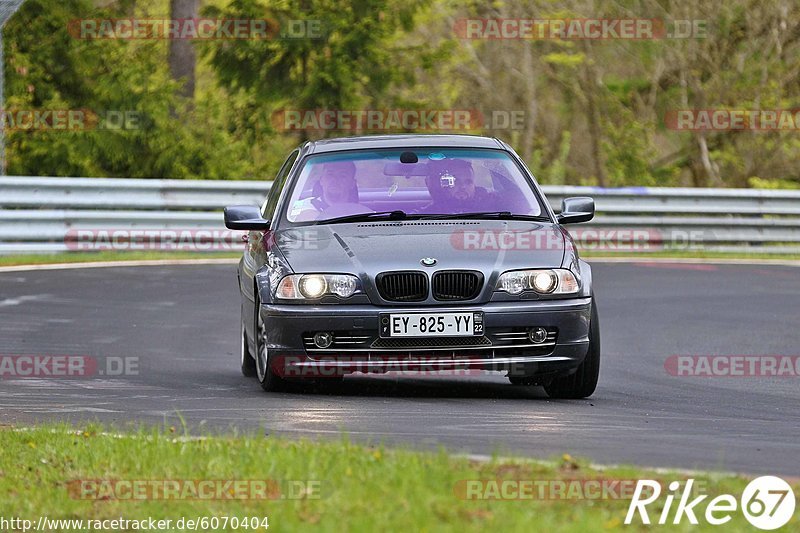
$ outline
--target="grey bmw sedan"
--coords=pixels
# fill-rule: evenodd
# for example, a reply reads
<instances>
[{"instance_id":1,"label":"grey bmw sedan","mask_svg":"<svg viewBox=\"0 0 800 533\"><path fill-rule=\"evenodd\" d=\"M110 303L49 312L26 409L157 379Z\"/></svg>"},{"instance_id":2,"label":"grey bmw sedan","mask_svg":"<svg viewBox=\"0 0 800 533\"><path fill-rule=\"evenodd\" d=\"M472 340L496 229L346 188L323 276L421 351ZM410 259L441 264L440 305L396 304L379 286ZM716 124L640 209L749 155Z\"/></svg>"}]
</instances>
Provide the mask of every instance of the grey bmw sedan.
<instances>
[{"instance_id":1,"label":"grey bmw sedan","mask_svg":"<svg viewBox=\"0 0 800 533\"><path fill-rule=\"evenodd\" d=\"M461 135L391 135L330 139L306 143L291 153L279 171L262 206L232 206L224 209L227 228L247 231L247 247L237 269L241 299L241 369L246 376L255 376L266 391L280 390L290 380L339 380L353 372L376 373L410 370L417 372L495 371L504 373L513 385L541 386L554 398L585 398L597 388L600 360L600 333L590 265L581 259L564 224L588 221L594 216L594 201L586 197L566 198L558 215L551 209L532 173L509 146L498 139Z\"/></svg>"}]
</instances>

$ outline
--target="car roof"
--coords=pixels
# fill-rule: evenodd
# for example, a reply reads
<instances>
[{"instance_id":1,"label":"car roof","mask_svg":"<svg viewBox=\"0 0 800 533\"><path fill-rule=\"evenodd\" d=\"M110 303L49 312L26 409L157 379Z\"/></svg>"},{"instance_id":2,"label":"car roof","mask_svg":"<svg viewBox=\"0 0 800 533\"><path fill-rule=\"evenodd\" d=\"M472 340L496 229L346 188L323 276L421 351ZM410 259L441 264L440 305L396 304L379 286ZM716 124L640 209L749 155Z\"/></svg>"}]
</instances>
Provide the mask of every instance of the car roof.
<instances>
[{"instance_id":1,"label":"car roof","mask_svg":"<svg viewBox=\"0 0 800 533\"><path fill-rule=\"evenodd\" d=\"M487 148L507 150L507 146L498 139L480 136L470 135L415 134L397 134L393 135L359 136L334 138L310 141L303 147L306 153L323 153L347 150L428 147L457 148Z\"/></svg>"}]
</instances>

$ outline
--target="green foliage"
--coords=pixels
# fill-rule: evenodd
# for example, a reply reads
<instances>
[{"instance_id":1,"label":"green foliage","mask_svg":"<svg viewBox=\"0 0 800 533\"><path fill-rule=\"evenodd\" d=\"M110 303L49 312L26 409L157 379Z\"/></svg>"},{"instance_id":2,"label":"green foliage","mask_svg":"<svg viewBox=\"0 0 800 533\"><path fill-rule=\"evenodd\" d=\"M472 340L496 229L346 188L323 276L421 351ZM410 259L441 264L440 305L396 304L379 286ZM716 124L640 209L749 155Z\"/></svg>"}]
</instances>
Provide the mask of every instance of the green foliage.
<instances>
[{"instance_id":1,"label":"green foliage","mask_svg":"<svg viewBox=\"0 0 800 533\"><path fill-rule=\"evenodd\" d=\"M603 151L605 158L605 165L608 175L608 186L613 187L625 186L633 184L645 186L673 186L677 171L674 167L652 171L650 162L655 159L655 151L651 137L652 126L639 121L624 109L619 109L623 116L617 118L616 123L609 120L605 124Z\"/></svg>"},{"instance_id":2,"label":"green foliage","mask_svg":"<svg viewBox=\"0 0 800 533\"><path fill-rule=\"evenodd\" d=\"M125 16L129 6L120 3L98 8L91 0L28 0L6 27L6 107L12 114L21 111L84 110L85 116L98 118L85 121L85 127L70 131L21 128L8 132L8 172L12 174L192 178L213 178L242 177L247 171L244 144L237 145L225 128L225 117L213 100L192 103L183 101L176 95L177 84L169 78L165 62L166 47L164 41L148 40L77 39L68 32L68 22L80 18L112 18ZM106 118L121 115L130 117L124 124Z\"/></svg>"},{"instance_id":3,"label":"green foliage","mask_svg":"<svg viewBox=\"0 0 800 533\"><path fill-rule=\"evenodd\" d=\"M534 152L532 162L532 170L540 183L550 185L564 185L566 182L566 166L571 146L571 133L565 130L562 135L556 156L549 165L545 162L542 150L538 149Z\"/></svg>"},{"instance_id":4,"label":"green foliage","mask_svg":"<svg viewBox=\"0 0 800 533\"><path fill-rule=\"evenodd\" d=\"M134 122L125 128L93 126L73 131L10 129L7 133L8 174L235 179L269 179L292 147L307 139L330 135L352 135L362 131L284 131L273 121L280 110L474 109L491 118L493 112L524 111L523 126L472 131L502 138L517 148L543 183L670 186L675 185L785 187L800 182L796 161L800 155L800 124L790 131L675 131L663 118L678 109L792 109L797 106L800 45L793 28L800 27L800 9L784 10L776 4L752 5L741 0L718 4L653 4L652 0L632 0L622 8L617 2L577 0L566 5L550 0L506 0L495 2L440 0L303 0L203 0L203 17L270 20L284 33L290 21L301 21L315 34L295 38L279 33L268 39L198 41L197 86L193 100L182 98L167 66L167 40L76 39L68 30L70 21L83 18L168 18L170 0L28 0L5 28L7 120L15 110L84 110L91 116L130 112ZM556 40L462 39L453 31L457 20L468 18L648 18L658 12L664 20L705 20L708 36L684 39L562 41Z\"/></svg>"},{"instance_id":5,"label":"green foliage","mask_svg":"<svg viewBox=\"0 0 800 533\"><path fill-rule=\"evenodd\" d=\"M279 35L269 40L209 41L202 48L223 87L246 94L255 106L270 113L281 107L299 110L332 109L359 109L382 103L389 87L400 82L404 73L397 68L389 42L395 32L410 29L413 13L421 3L395 0L361 0L345 3L328 0L316 0L304 3L303 7L290 3L264 2L257 0L232 0L225 10L212 5L202 11L205 16L217 18L264 18L277 21L282 32L290 20L318 24L322 31L307 38L292 38Z\"/></svg>"},{"instance_id":6,"label":"green foliage","mask_svg":"<svg viewBox=\"0 0 800 533\"><path fill-rule=\"evenodd\" d=\"M748 178L748 186L753 188L766 189L780 189L795 190L800 189L800 181L772 179L765 179L755 176Z\"/></svg>"},{"instance_id":7,"label":"green foliage","mask_svg":"<svg viewBox=\"0 0 800 533\"><path fill-rule=\"evenodd\" d=\"M565 52L554 52L543 55L543 61L557 66L568 67L576 67L582 64L586 60L586 56L581 53L573 54Z\"/></svg>"}]
</instances>

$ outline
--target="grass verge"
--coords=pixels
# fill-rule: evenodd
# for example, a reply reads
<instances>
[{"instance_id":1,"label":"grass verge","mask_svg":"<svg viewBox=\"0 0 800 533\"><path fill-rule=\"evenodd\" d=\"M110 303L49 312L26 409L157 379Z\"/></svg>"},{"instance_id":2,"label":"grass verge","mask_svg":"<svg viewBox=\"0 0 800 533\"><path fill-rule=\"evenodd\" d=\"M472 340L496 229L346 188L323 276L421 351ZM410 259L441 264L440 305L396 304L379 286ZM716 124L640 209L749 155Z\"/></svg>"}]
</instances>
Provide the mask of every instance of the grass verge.
<instances>
[{"instance_id":1,"label":"grass verge","mask_svg":"<svg viewBox=\"0 0 800 533\"><path fill-rule=\"evenodd\" d=\"M695 250L690 251L672 250L667 250L648 252L613 252L603 251L579 250L581 257L590 260L593 258L609 258L622 257L635 260L640 259L645 260L649 258L680 259L709 259L740 260L744 261L749 260L800 261L800 254L782 254L761 252L759 253L742 253L722 252Z\"/></svg>"},{"instance_id":2,"label":"grass verge","mask_svg":"<svg viewBox=\"0 0 800 533\"><path fill-rule=\"evenodd\" d=\"M103 251L99 252L80 252L45 254L0 255L0 266L9 266L68 263L158 260L187 259L212 259L235 258L241 257L241 253L237 252L232 253L224 252L213 253L203 252L169 252L147 251L126 251L116 252ZM665 251L628 253L624 252L608 252L587 250L581 252L581 256L588 260L595 258L624 258L633 260L662 259L686 259L759 260L792 261L800 260L800 254L740 253L709 252L697 251Z\"/></svg>"},{"instance_id":3,"label":"grass verge","mask_svg":"<svg viewBox=\"0 0 800 533\"><path fill-rule=\"evenodd\" d=\"M120 252L102 251L100 252L80 252L45 254L20 254L0 255L0 266L8 266L67 263L129 261L158 260L196 259L216 259L241 257L241 253L217 252L219 253L196 252L124 251Z\"/></svg>"},{"instance_id":4,"label":"grass verge","mask_svg":"<svg viewBox=\"0 0 800 533\"><path fill-rule=\"evenodd\" d=\"M4 428L0 432L0 507L2 518L19 517L37 522L41 514L53 519L171 519L207 517L266 517L273 531L531 531L602 531L620 528L644 531L645 525L623 525L635 480L643 477L661 480L665 487L671 480L685 480L688 474L668 474L627 467L598 470L566 456L550 462L498 459L482 462L440 453L418 452L352 444L345 439L331 442L292 441L260 436L211 437L200 439L175 438L174 430L144 430L122 436L105 435L101 426L90 426L83 430L53 425L24 431ZM140 487L156 480L182 480L182 491L202 480L271 480L280 488L266 499L191 499L113 498L130 494L125 483L137 479ZM560 481L570 482L562 496L540 499L536 488L530 500L466 499L466 480L485 480L470 494L486 496L498 495L489 480L536 481L555 488ZM748 480L742 477L709 474L692 476L707 494L731 493L738 499ZM579 480L617 480L629 485L626 497L591 499L588 485ZM717 529L700 519L701 525L668 526L670 530L701 531ZM725 529L747 529L742 513L737 511ZM652 520L658 520L665 494L649 508ZM50 524L50 531L74 531ZM250 488L229 494L255 494ZM797 515L786 528L798 527ZM82 486L75 480L95 480ZM236 531L230 524L223 530Z\"/></svg>"}]
</instances>

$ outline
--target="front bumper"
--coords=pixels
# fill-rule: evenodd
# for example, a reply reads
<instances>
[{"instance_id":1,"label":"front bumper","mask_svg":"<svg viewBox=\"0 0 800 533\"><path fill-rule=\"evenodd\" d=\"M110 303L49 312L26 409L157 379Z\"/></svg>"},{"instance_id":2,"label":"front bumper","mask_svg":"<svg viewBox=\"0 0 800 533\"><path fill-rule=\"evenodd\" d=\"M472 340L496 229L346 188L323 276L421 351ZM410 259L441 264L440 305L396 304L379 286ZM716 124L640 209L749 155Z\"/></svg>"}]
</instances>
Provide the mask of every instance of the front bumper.
<instances>
[{"instance_id":1,"label":"front bumper","mask_svg":"<svg viewBox=\"0 0 800 533\"><path fill-rule=\"evenodd\" d=\"M260 312L267 329L267 345L273 370L286 377L326 377L354 372L377 373L408 370L422 372L476 370L505 371L514 376L533 376L566 374L575 369L584 359L588 350L591 297L559 300L497 302L475 305L377 307L370 305L311 306L262 304ZM440 312L456 312L461 311L483 311L485 333L481 339L448 338L425 340L389 340L379 338L379 313ZM326 349L315 348L311 340L313 333L322 331L334 332L340 341ZM524 331L535 326L545 327L549 333L547 342L535 344L524 338Z\"/></svg>"}]
</instances>

